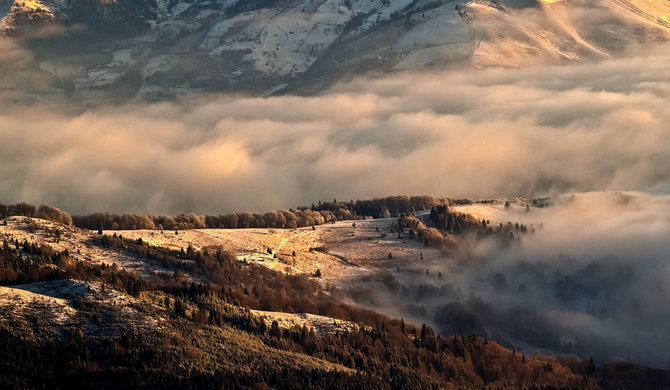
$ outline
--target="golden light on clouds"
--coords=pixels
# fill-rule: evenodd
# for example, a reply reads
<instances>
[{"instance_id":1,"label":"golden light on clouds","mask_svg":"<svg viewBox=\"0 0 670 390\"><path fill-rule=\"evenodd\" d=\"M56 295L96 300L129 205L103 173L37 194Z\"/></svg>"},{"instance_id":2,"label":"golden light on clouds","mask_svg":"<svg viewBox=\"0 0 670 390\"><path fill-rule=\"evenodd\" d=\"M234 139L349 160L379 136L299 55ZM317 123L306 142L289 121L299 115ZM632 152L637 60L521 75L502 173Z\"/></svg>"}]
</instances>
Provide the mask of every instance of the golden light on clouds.
<instances>
[{"instance_id":1,"label":"golden light on clouds","mask_svg":"<svg viewBox=\"0 0 670 390\"><path fill-rule=\"evenodd\" d=\"M670 162L670 130L663 124L670 123L669 90L670 58L659 52L595 64L453 72L396 73L387 77L357 79L335 86L319 97L288 96L264 98L225 95L202 97L185 97L173 103L93 108L76 113L56 103L13 106L0 115L0 194L6 200L50 203L76 213L105 209L113 211L139 210L158 213L197 212L222 212L232 210L286 208L320 199L353 199L401 193L480 197L515 195L529 196L604 188L670 190L670 174L665 168Z\"/></svg>"}]
</instances>

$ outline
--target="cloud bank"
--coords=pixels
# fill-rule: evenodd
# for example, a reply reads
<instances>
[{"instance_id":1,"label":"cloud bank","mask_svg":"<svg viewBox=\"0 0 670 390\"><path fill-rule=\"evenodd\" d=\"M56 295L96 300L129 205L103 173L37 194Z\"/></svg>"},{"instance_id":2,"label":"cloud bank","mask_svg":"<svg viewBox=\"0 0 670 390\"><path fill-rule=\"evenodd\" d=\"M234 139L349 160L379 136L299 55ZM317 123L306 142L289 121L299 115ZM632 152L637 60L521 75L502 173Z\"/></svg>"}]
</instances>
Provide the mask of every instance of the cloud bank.
<instances>
[{"instance_id":1,"label":"cloud bank","mask_svg":"<svg viewBox=\"0 0 670 390\"><path fill-rule=\"evenodd\" d=\"M504 251L489 243L479 243L475 250L480 261L470 264L453 280L465 292L472 293L466 304L484 322L510 339L540 348L583 356L594 356L598 359L617 358L666 368L670 367L670 342L666 336L670 319L670 310L667 305L670 295L667 281L670 276L670 197L636 193L596 192L564 197L557 206L546 209L534 209L529 212L521 209L502 213L511 220L535 225L536 231L522 238L519 246Z\"/></svg>"},{"instance_id":2,"label":"cloud bank","mask_svg":"<svg viewBox=\"0 0 670 390\"><path fill-rule=\"evenodd\" d=\"M85 108L50 99L15 104L14 87L42 82L18 71L10 78L9 69L24 69L31 56L13 45L2 43L0 57L5 89L0 95L4 107L0 112L0 200L5 203L22 201L51 204L75 213L104 210L163 213L194 212L216 213L237 210L263 210L309 204L320 199L353 199L402 193L478 197L523 195L536 196L583 190L614 189L666 192L670 189L670 106L669 55L654 52L592 64L528 68L393 74L376 78L367 77L340 84L316 97L285 96L262 98L232 95L185 97L175 102L153 104L99 105Z\"/></svg>"},{"instance_id":3,"label":"cloud bank","mask_svg":"<svg viewBox=\"0 0 670 390\"><path fill-rule=\"evenodd\" d=\"M620 359L668 369L670 365L670 340L667 336L670 319L670 288L667 283L670 274L670 196L600 191L556 197L554 207L529 209L516 205L506 209L502 204L469 206L460 209L497 224L510 222L525 224L531 232L519 235L521 240L511 245L502 245L496 236L478 240L474 234L464 238L463 252L431 261L409 260L399 268L389 263L386 275L364 282L347 281L353 288L347 292L355 301L394 317L401 317L416 324L427 323L446 334L475 332L484 335L526 354L534 353L576 355L582 358L594 357L598 365L608 359Z\"/></svg>"}]
</instances>

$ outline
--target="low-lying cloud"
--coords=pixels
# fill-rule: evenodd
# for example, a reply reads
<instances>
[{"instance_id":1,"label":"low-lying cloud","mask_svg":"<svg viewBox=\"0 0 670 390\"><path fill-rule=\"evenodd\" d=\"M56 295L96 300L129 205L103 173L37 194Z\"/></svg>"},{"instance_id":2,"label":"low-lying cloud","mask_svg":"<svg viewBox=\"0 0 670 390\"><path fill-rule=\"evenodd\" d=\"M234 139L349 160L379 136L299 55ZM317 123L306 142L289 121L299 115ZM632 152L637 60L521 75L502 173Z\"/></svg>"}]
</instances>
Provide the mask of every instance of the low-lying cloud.
<instances>
[{"instance_id":1,"label":"low-lying cloud","mask_svg":"<svg viewBox=\"0 0 670 390\"><path fill-rule=\"evenodd\" d=\"M666 104L670 95L670 56L653 52L594 64L526 68L393 74L375 78L366 77L340 84L315 97L284 96L264 98L229 95L185 97L173 102L80 108L50 99L29 103L11 103L15 89L23 85L6 72L22 65L31 56L15 46L3 42L0 64L7 87L1 95L4 106L0 114L0 200L6 203L22 201L51 204L75 213L104 210L173 213L186 211L214 213L238 210L263 210L309 204L319 199L353 199L402 193L478 197L523 195L536 196L573 191L615 189L666 192L670 187L670 105ZM16 74L27 80L26 72Z\"/></svg>"},{"instance_id":2,"label":"low-lying cloud","mask_svg":"<svg viewBox=\"0 0 670 390\"><path fill-rule=\"evenodd\" d=\"M670 310L667 305L670 295L667 281L670 276L670 242L666 239L670 234L670 197L636 193L596 192L565 197L557 206L546 209L503 213L511 220L535 225L535 233L524 235L520 245L502 251L493 245L479 244L476 251L481 260L467 266L465 271L456 278L458 284L488 305L474 306L472 297L467 304L495 329L516 341L520 341L542 348L600 358L617 358L670 368L670 343L666 335L670 321Z\"/></svg>"},{"instance_id":3,"label":"low-lying cloud","mask_svg":"<svg viewBox=\"0 0 670 390\"><path fill-rule=\"evenodd\" d=\"M516 233L522 238L511 245L501 245L498 237L476 238L474 234L464 238L463 252L424 262L414 258L397 268L391 263L385 277L366 283L362 294L354 288L348 292L353 299L395 317L402 317L416 324L427 323L446 334L473 332L490 337L520 352L576 355L582 358L594 357L598 365L607 359L620 359L663 368L670 368L670 340L667 336L670 319L670 288L667 283L670 274L670 196L601 191L556 197L554 206L527 210L523 206L479 205L466 210L490 221L494 224L512 222L529 226L529 233ZM363 284L351 282L354 287Z\"/></svg>"}]
</instances>

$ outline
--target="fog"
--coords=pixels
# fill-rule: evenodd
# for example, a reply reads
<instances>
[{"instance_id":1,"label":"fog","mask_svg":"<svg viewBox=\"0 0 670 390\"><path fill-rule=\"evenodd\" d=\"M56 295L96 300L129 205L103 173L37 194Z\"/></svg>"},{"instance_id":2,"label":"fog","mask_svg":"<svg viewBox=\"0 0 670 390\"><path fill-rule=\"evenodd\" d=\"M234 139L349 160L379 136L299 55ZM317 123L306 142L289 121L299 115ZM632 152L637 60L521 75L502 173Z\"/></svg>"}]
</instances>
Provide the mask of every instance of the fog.
<instances>
[{"instance_id":1,"label":"fog","mask_svg":"<svg viewBox=\"0 0 670 390\"><path fill-rule=\"evenodd\" d=\"M508 251L499 251L491 247L478 246L481 262L468 268L464 279L481 298L494 306L487 309L495 313L493 307L506 308L513 312L532 313L524 322L518 314L491 313L490 322L494 318L511 320L509 325L497 324L507 334L528 338L528 330L534 332L541 346L570 352L573 348L578 354L631 360L670 368L670 341L667 336L670 313L667 303L670 298L668 283L670 272L670 197L606 192L581 194L566 198L558 206L543 210L532 210L528 218L536 227L541 220L543 227L521 239L520 245ZM490 282L497 272L504 275L504 284Z\"/></svg>"},{"instance_id":2,"label":"fog","mask_svg":"<svg viewBox=\"0 0 670 390\"><path fill-rule=\"evenodd\" d=\"M293 207L325 199L353 199L396 194L428 194L471 197L552 195L569 191L612 189L666 193L670 182L670 139L669 134L670 56L658 50L598 63L517 69L493 69L394 74L364 77L335 85L318 96L253 97L238 95L184 96L173 102L114 105L99 102L75 105L57 93L47 94L43 73L31 72L32 54L9 41L0 41L0 67L2 78L0 122L0 200L5 203L21 201L52 204L75 214L103 210L118 212L137 211L157 213L199 212L208 213Z\"/></svg>"},{"instance_id":3,"label":"fog","mask_svg":"<svg viewBox=\"0 0 670 390\"><path fill-rule=\"evenodd\" d=\"M501 245L497 238L478 239L473 236L466 239L461 251L444 257L439 262L413 262L400 269L388 269L401 287L391 288L388 280L368 286L375 296L367 301L379 310L420 324L424 321L446 334L472 332L489 337L521 352L576 355L582 358L594 357L599 364L608 359L620 359L665 368L670 368L670 340L667 336L670 322L670 286L670 200L669 196L603 191L565 195L555 198L553 206L546 208L505 207L480 205L466 208L496 224L509 221L529 225L530 230L511 245Z\"/></svg>"}]
</instances>

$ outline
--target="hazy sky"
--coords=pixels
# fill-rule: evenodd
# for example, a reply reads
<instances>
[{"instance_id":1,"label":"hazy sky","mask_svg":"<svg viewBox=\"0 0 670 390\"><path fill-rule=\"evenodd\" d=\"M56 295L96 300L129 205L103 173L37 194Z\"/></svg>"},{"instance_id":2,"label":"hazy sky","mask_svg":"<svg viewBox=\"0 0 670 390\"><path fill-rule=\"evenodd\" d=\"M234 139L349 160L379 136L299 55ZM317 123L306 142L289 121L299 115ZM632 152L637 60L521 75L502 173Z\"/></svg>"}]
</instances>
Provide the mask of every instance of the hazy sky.
<instances>
[{"instance_id":1,"label":"hazy sky","mask_svg":"<svg viewBox=\"0 0 670 390\"><path fill-rule=\"evenodd\" d=\"M30 54L11 43L0 41L1 99L4 107L0 112L0 203L24 202L51 204L77 214L100 210L162 213L195 212L220 213L236 210L264 210L290 207L328 199L353 199L394 194L426 194L473 197L550 195L570 191L616 189L667 192L670 187L670 80L670 56L660 51L598 63L517 69L492 69L412 74L399 73L377 78L363 78L338 85L316 97L289 96L265 98L224 95L185 97L176 102L155 104L99 105L85 110L51 98L27 103L11 103L17 88L28 89L46 81L31 77L24 64L31 62Z\"/></svg>"}]
</instances>

